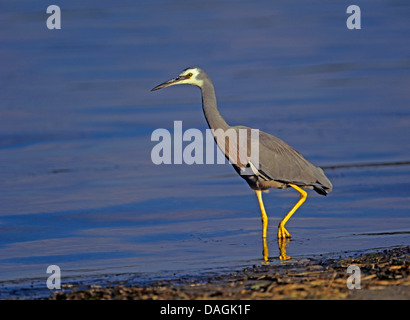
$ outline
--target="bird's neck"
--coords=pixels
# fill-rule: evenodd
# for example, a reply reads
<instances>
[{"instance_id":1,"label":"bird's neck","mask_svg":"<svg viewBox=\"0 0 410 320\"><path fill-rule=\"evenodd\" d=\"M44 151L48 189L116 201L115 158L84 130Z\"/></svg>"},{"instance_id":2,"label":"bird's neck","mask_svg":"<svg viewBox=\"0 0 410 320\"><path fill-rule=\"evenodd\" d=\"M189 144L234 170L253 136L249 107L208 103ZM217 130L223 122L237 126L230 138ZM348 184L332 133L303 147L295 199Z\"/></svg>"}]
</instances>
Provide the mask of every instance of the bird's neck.
<instances>
[{"instance_id":1,"label":"bird's neck","mask_svg":"<svg viewBox=\"0 0 410 320\"><path fill-rule=\"evenodd\" d=\"M217 129L222 128L224 131L230 128L230 127L225 121L218 110L215 92L212 82L205 82L201 88L202 96L202 103L204 114L208 124L211 129Z\"/></svg>"}]
</instances>

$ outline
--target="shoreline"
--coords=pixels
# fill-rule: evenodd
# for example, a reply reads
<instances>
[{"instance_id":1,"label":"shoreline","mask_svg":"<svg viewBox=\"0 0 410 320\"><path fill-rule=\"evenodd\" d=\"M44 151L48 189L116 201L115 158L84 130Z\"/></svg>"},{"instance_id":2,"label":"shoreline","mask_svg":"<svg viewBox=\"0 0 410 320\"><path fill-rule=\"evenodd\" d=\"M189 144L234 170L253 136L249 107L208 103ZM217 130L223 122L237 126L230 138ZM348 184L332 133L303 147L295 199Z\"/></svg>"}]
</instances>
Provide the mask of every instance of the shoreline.
<instances>
[{"instance_id":1,"label":"shoreline","mask_svg":"<svg viewBox=\"0 0 410 320\"><path fill-rule=\"evenodd\" d=\"M235 300L250 299L254 300L289 299L398 299L410 300L410 246L404 246L375 252L365 253L355 257L336 259L332 258L291 260L278 264L271 264L254 266L214 276L193 276L189 278L178 280L158 280L142 285L131 284L126 281L84 289L71 286L53 294L47 299L56 300L193 300L199 299L216 300ZM353 264L359 268L348 274L346 269ZM357 274L360 274L360 289L353 288L357 281ZM352 289L348 289L348 280Z\"/></svg>"}]
</instances>

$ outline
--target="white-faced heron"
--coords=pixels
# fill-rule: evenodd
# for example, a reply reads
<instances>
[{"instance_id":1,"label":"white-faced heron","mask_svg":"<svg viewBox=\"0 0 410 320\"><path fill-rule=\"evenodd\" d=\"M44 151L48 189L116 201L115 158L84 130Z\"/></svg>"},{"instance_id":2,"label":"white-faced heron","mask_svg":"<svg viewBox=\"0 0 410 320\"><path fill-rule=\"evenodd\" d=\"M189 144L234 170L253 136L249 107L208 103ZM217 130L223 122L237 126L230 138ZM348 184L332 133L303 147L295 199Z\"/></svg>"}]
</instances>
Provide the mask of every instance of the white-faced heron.
<instances>
[{"instance_id":1,"label":"white-faced heron","mask_svg":"<svg viewBox=\"0 0 410 320\"><path fill-rule=\"evenodd\" d=\"M300 199L278 225L278 239L280 244L287 238L292 237L285 227L285 224L306 199L307 193L302 189L312 189L323 196L332 191L332 185L321 168L315 166L308 161L298 152L282 140L264 132L258 130L259 163L257 169L251 162L231 161L234 168L256 193L262 215L263 230L262 235L264 246L264 257L266 261L268 252L266 242L268 219L262 199L261 191L266 191L270 188L278 188L282 189L292 187L300 193ZM152 91L174 85L189 84L201 88L203 109L208 125L213 131L220 130L225 131L232 129L238 132L242 129L252 131L249 127L239 126L230 127L225 121L218 110L213 83L205 71L197 67L186 68L179 76L154 87ZM229 147L232 143L225 142L225 146L217 141L218 145L228 159L233 160L229 155ZM248 147L252 142L251 136L248 131L247 138ZM254 170L249 174L243 174L245 167ZM284 259L288 258L284 251L280 257ZM239 144L235 145L239 148Z\"/></svg>"}]
</instances>

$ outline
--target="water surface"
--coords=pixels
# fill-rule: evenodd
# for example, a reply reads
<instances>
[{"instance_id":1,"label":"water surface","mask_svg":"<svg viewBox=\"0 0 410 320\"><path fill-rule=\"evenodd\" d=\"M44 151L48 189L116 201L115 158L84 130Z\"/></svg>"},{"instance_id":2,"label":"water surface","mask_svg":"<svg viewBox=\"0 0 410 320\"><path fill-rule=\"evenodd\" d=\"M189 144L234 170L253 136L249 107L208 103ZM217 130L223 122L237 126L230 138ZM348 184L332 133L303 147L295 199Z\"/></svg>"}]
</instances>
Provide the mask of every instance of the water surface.
<instances>
[{"instance_id":1,"label":"water surface","mask_svg":"<svg viewBox=\"0 0 410 320\"><path fill-rule=\"evenodd\" d=\"M151 93L152 87L176 75L187 66L197 65L207 70L215 84L221 113L231 125L243 124L275 135L289 143L317 165L323 166L335 189L327 198L310 192L307 201L286 226L294 237L287 247L287 253L293 257L365 250L409 244L410 112L410 4L406 1L361 1L362 30L346 29L346 4L298 1L285 2L208 1L202 4L190 1L124 1L120 4L107 1L70 1L62 5L62 30L47 30L45 3L3 1L0 7L0 237L0 281L47 280L46 267L54 263L61 267L64 282L79 276L127 273L161 275L261 263L262 253L260 213L255 195L229 165L178 165L156 166L151 162L151 134L157 127L172 130L174 121L182 120L184 129L197 128L204 132L207 126L201 110L199 90L191 87L174 87ZM268 230L270 254L273 263L279 254L276 239L277 224L299 197L294 190L273 190L263 197L270 221ZM0 289L4 292L13 285L4 281Z\"/></svg>"}]
</instances>

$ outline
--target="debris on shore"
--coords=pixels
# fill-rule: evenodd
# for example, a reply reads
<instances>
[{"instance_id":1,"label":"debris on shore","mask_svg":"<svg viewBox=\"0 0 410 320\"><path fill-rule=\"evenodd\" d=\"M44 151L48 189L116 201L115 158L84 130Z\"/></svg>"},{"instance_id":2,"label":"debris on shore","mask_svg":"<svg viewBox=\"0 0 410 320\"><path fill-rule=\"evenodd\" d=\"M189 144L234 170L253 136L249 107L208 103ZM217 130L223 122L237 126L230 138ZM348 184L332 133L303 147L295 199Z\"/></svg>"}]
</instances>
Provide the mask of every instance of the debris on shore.
<instances>
[{"instance_id":1,"label":"debris on shore","mask_svg":"<svg viewBox=\"0 0 410 320\"><path fill-rule=\"evenodd\" d=\"M198 278L194 277L178 281L157 281L141 286L130 285L124 282L103 287L93 287L86 289L77 290L73 287L69 290L55 293L50 299L109 300L121 299L178 300L207 299L233 300L246 299L392 299L410 299L410 246L363 254L357 257L338 259L314 259L290 260L279 264L263 265L255 266L238 271L205 278ZM347 268L354 265L360 269L360 288L347 288L348 278L353 275L347 273Z\"/></svg>"}]
</instances>

